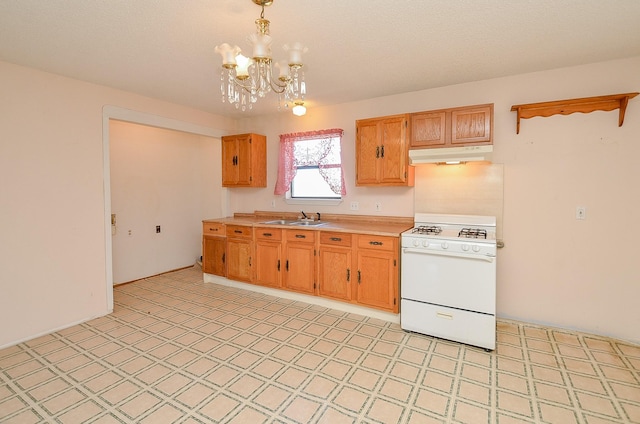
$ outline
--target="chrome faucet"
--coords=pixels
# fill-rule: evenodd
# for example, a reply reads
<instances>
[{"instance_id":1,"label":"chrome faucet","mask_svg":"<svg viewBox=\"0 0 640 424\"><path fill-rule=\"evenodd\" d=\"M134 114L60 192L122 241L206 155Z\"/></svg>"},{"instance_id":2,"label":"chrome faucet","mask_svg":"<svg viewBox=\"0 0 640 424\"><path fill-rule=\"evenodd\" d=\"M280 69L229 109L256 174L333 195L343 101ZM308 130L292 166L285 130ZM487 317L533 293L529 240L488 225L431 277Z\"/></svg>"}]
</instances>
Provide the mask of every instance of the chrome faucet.
<instances>
[{"instance_id":1,"label":"chrome faucet","mask_svg":"<svg viewBox=\"0 0 640 424\"><path fill-rule=\"evenodd\" d=\"M317 220L320 221L321 219L321 214L317 212L316 215L317 213Z\"/></svg>"},{"instance_id":2,"label":"chrome faucet","mask_svg":"<svg viewBox=\"0 0 640 424\"><path fill-rule=\"evenodd\" d=\"M304 219L309 219L308 216L303 212L305 211L301 211L302 216L303 214Z\"/></svg>"}]
</instances>

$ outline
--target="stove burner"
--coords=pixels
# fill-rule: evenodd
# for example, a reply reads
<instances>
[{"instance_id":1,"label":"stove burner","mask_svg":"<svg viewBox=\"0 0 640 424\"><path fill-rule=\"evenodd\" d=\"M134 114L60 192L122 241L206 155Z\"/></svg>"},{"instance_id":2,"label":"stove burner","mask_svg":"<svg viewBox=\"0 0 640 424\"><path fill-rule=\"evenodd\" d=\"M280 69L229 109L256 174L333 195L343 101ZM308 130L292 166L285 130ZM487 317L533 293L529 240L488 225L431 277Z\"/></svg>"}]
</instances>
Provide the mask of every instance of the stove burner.
<instances>
[{"instance_id":1,"label":"stove burner","mask_svg":"<svg viewBox=\"0 0 640 424\"><path fill-rule=\"evenodd\" d=\"M481 238L486 239L487 237L487 231L483 229L466 228L462 228L459 233L457 237L464 238L473 238L477 239Z\"/></svg>"},{"instance_id":2,"label":"stove burner","mask_svg":"<svg viewBox=\"0 0 640 424\"><path fill-rule=\"evenodd\" d=\"M438 226L432 226L420 225L422 226L415 227L412 231L412 233L431 235L437 235L441 233L442 232L442 228Z\"/></svg>"}]
</instances>

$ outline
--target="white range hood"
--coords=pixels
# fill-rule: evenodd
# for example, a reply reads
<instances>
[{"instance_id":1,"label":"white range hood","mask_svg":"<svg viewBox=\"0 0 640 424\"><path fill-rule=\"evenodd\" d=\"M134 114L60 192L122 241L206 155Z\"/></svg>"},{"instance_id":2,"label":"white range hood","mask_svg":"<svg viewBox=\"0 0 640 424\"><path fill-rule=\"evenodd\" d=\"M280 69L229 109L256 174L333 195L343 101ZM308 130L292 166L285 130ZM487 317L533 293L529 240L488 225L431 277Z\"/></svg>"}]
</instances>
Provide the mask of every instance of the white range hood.
<instances>
[{"instance_id":1,"label":"white range hood","mask_svg":"<svg viewBox=\"0 0 640 424\"><path fill-rule=\"evenodd\" d=\"M493 145L481 145L477 146L467 146L443 148L438 148L416 149L409 150L409 159L410 165L426 164L431 163L463 162L478 161L491 161L491 154L493 150Z\"/></svg>"}]
</instances>

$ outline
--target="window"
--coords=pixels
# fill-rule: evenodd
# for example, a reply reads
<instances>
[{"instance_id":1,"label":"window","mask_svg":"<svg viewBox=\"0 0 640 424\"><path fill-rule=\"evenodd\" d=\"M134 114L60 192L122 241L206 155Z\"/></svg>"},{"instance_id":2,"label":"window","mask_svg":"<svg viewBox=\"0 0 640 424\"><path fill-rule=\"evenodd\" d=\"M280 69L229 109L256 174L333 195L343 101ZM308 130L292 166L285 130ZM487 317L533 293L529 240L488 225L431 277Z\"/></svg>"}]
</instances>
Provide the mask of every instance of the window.
<instances>
[{"instance_id":1,"label":"window","mask_svg":"<svg viewBox=\"0 0 640 424\"><path fill-rule=\"evenodd\" d=\"M274 194L279 195L286 194L292 199L339 199L346 194L343 171L341 163L341 141L343 130L339 129L326 130L280 135L280 151L278 169L278 177Z\"/></svg>"}]
</instances>

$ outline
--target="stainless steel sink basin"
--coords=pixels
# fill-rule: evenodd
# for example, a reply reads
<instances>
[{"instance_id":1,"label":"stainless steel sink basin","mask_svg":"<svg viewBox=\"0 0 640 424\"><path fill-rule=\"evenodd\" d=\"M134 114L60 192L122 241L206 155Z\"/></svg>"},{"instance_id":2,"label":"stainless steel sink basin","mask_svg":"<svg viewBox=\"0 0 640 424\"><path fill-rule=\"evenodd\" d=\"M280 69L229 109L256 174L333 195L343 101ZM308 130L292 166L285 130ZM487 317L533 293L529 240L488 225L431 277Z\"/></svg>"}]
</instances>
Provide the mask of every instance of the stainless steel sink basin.
<instances>
[{"instance_id":1,"label":"stainless steel sink basin","mask_svg":"<svg viewBox=\"0 0 640 424\"><path fill-rule=\"evenodd\" d=\"M281 219L279 220L274 220L262 222L262 224L275 225L290 225L298 222L299 221L287 220Z\"/></svg>"},{"instance_id":2,"label":"stainless steel sink basin","mask_svg":"<svg viewBox=\"0 0 640 424\"><path fill-rule=\"evenodd\" d=\"M287 220L282 219L278 220L272 220L263 222L260 224L271 225L285 225L298 226L315 227L320 226L325 224L325 222L314 221L298 220Z\"/></svg>"},{"instance_id":3,"label":"stainless steel sink basin","mask_svg":"<svg viewBox=\"0 0 640 424\"><path fill-rule=\"evenodd\" d=\"M315 227L324 225L325 223L326 222L310 221L295 221L297 222L293 222L289 225L302 226Z\"/></svg>"}]
</instances>

